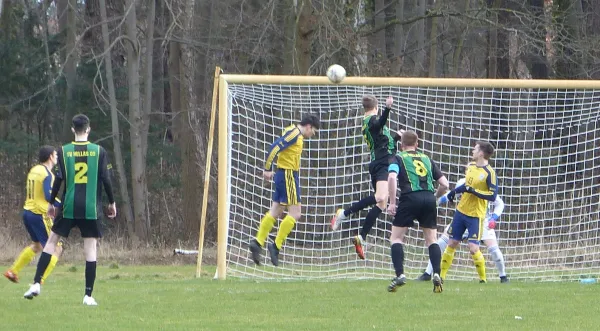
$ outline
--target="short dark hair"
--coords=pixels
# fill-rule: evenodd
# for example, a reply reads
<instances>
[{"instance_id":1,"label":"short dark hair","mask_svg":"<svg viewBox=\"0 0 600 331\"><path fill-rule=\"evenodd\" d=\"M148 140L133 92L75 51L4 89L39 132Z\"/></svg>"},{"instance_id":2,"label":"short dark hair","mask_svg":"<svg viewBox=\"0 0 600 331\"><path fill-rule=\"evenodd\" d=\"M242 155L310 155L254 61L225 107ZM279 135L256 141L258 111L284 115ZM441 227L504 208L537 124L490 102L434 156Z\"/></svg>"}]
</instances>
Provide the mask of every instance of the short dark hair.
<instances>
[{"instance_id":1,"label":"short dark hair","mask_svg":"<svg viewBox=\"0 0 600 331\"><path fill-rule=\"evenodd\" d=\"M377 100L375 96L373 95L364 95L362 99L362 103L363 107L365 110L369 110L374 109L377 105Z\"/></svg>"},{"instance_id":2,"label":"short dark hair","mask_svg":"<svg viewBox=\"0 0 600 331\"><path fill-rule=\"evenodd\" d=\"M49 160L52 155L55 151L55 149L53 146L45 145L41 147L38 153L38 160L40 163L44 163Z\"/></svg>"},{"instance_id":3,"label":"short dark hair","mask_svg":"<svg viewBox=\"0 0 600 331\"><path fill-rule=\"evenodd\" d=\"M486 141L478 141L477 140L476 145L480 145L479 146L480 151L482 151L485 159L488 160L493 155L495 150L493 145L490 142Z\"/></svg>"},{"instance_id":4,"label":"short dark hair","mask_svg":"<svg viewBox=\"0 0 600 331\"><path fill-rule=\"evenodd\" d=\"M401 143L402 145L408 147L416 147L418 142L418 136L416 132L410 130L403 133L402 132Z\"/></svg>"},{"instance_id":5,"label":"short dark hair","mask_svg":"<svg viewBox=\"0 0 600 331\"><path fill-rule=\"evenodd\" d=\"M313 128L318 129L320 128L320 121L318 117L316 115L312 114L308 114L304 116L300 122L300 125L304 126L310 124Z\"/></svg>"},{"instance_id":6,"label":"short dark hair","mask_svg":"<svg viewBox=\"0 0 600 331\"><path fill-rule=\"evenodd\" d=\"M80 134L85 132L89 127L90 120L89 119L86 115L82 114L78 114L73 117L72 122L72 126L75 132Z\"/></svg>"}]
</instances>

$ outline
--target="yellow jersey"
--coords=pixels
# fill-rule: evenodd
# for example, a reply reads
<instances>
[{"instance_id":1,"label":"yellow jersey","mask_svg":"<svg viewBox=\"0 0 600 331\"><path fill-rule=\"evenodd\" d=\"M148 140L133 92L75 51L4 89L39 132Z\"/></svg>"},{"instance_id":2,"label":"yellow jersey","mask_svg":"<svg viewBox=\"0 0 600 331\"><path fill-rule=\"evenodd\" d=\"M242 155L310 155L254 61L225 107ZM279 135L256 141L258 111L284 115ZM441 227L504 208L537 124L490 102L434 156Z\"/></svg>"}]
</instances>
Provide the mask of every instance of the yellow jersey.
<instances>
[{"instance_id":1,"label":"yellow jersey","mask_svg":"<svg viewBox=\"0 0 600 331\"><path fill-rule=\"evenodd\" d=\"M303 140L304 138L296 124L283 128L282 135L270 146L265 164L265 170L271 170L275 158L277 157L277 168L290 170L299 171L300 165L300 159L303 148Z\"/></svg>"},{"instance_id":2,"label":"yellow jersey","mask_svg":"<svg viewBox=\"0 0 600 331\"><path fill-rule=\"evenodd\" d=\"M52 172L43 165L39 164L32 167L28 173L26 187L26 199L23 208L32 212L33 213L41 215L45 215L47 211L52 187L54 180L54 176Z\"/></svg>"},{"instance_id":3,"label":"yellow jersey","mask_svg":"<svg viewBox=\"0 0 600 331\"><path fill-rule=\"evenodd\" d=\"M474 163L470 163L467 168L466 173L466 186L471 188L471 190L463 193L460 201L457 206L457 210L466 215L472 217L476 217L482 219L485 217L488 207L489 202L493 202L497 196L497 180L495 171L488 165L480 167Z\"/></svg>"}]
</instances>

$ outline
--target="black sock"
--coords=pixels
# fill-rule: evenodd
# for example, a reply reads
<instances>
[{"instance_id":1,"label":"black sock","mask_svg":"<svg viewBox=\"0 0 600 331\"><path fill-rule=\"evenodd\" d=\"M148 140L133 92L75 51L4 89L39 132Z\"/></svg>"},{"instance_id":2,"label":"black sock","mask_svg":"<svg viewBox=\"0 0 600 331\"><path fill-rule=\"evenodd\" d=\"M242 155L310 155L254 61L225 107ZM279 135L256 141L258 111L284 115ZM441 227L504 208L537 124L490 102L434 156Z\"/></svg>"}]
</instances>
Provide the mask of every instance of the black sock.
<instances>
[{"instance_id":1,"label":"black sock","mask_svg":"<svg viewBox=\"0 0 600 331\"><path fill-rule=\"evenodd\" d=\"M397 277L403 274L404 272L403 264L404 256L403 245L399 243L394 243L391 247L391 255L393 264L395 271Z\"/></svg>"},{"instance_id":2,"label":"black sock","mask_svg":"<svg viewBox=\"0 0 600 331\"><path fill-rule=\"evenodd\" d=\"M49 264L52 256L51 254L44 252L42 252L38 262L34 279L34 283L41 283L41 279Z\"/></svg>"},{"instance_id":3,"label":"black sock","mask_svg":"<svg viewBox=\"0 0 600 331\"><path fill-rule=\"evenodd\" d=\"M431 244L428 248L429 252L429 257L432 264L434 275L435 273L440 274L441 272L441 254L442 256L441 250L438 244L434 243L435 244Z\"/></svg>"},{"instance_id":4,"label":"black sock","mask_svg":"<svg viewBox=\"0 0 600 331\"><path fill-rule=\"evenodd\" d=\"M374 195L371 195L360 200L351 205L348 209L344 210L344 214L345 216L349 216L351 214L357 213L362 210L368 207L376 204L376 200Z\"/></svg>"},{"instance_id":5,"label":"black sock","mask_svg":"<svg viewBox=\"0 0 600 331\"><path fill-rule=\"evenodd\" d=\"M96 275L96 261L86 261L85 276L85 295L90 296L92 295L92 293L95 281Z\"/></svg>"},{"instance_id":6,"label":"black sock","mask_svg":"<svg viewBox=\"0 0 600 331\"><path fill-rule=\"evenodd\" d=\"M364 240L367 236L371 230L376 221L378 217L382 212L382 210L376 205L371 208L371 209L368 213L363 224L360 234Z\"/></svg>"}]
</instances>

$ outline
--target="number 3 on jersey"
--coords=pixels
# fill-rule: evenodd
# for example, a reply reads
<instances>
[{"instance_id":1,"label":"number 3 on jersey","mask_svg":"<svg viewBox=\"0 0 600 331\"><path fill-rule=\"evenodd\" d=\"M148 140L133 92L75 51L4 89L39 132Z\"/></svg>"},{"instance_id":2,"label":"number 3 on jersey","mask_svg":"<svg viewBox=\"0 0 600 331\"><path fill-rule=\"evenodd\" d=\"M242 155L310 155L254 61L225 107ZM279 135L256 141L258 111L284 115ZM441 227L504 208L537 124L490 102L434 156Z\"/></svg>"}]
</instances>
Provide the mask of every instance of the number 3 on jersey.
<instances>
[{"instance_id":1,"label":"number 3 on jersey","mask_svg":"<svg viewBox=\"0 0 600 331\"><path fill-rule=\"evenodd\" d=\"M87 174L88 168L88 167L87 163L83 162L76 162L74 166L76 172L74 178L74 183L77 184L87 184L88 180Z\"/></svg>"},{"instance_id":2,"label":"number 3 on jersey","mask_svg":"<svg viewBox=\"0 0 600 331\"><path fill-rule=\"evenodd\" d=\"M428 171L425 165L421 160L415 160L417 159L413 160L413 166L414 164L416 174L420 177L426 177L428 173Z\"/></svg>"}]
</instances>

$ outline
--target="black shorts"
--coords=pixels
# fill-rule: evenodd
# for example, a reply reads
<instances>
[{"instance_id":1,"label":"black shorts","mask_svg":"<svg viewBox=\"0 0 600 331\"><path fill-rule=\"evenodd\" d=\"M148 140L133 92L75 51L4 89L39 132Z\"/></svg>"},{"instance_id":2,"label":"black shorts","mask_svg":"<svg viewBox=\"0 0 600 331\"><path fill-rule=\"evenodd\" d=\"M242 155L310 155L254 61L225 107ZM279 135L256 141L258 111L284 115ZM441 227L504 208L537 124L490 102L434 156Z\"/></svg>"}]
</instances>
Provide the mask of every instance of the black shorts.
<instances>
[{"instance_id":1,"label":"black shorts","mask_svg":"<svg viewBox=\"0 0 600 331\"><path fill-rule=\"evenodd\" d=\"M56 233L62 237L68 237L72 228L74 227L78 227L81 233L81 238L101 238L102 236L99 224L99 220L77 219L73 219L63 218L60 212L55 219L52 228L52 232Z\"/></svg>"},{"instance_id":2,"label":"black shorts","mask_svg":"<svg viewBox=\"0 0 600 331\"><path fill-rule=\"evenodd\" d=\"M400 227L414 227L414 220L418 221L421 228L437 229L437 208L435 195L430 191L418 191L405 194L401 194L393 222L393 226Z\"/></svg>"},{"instance_id":3,"label":"black shorts","mask_svg":"<svg viewBox=\"0 0 600 331\"><path fill-rule=\"evenodd\" d=\"M372 161L369 165L369 172L371 176L371 183L374 191L376 189L376 183L379 181L388 181L388 177L389 157L384 158Z\"/></svg>"}]
</instances>

